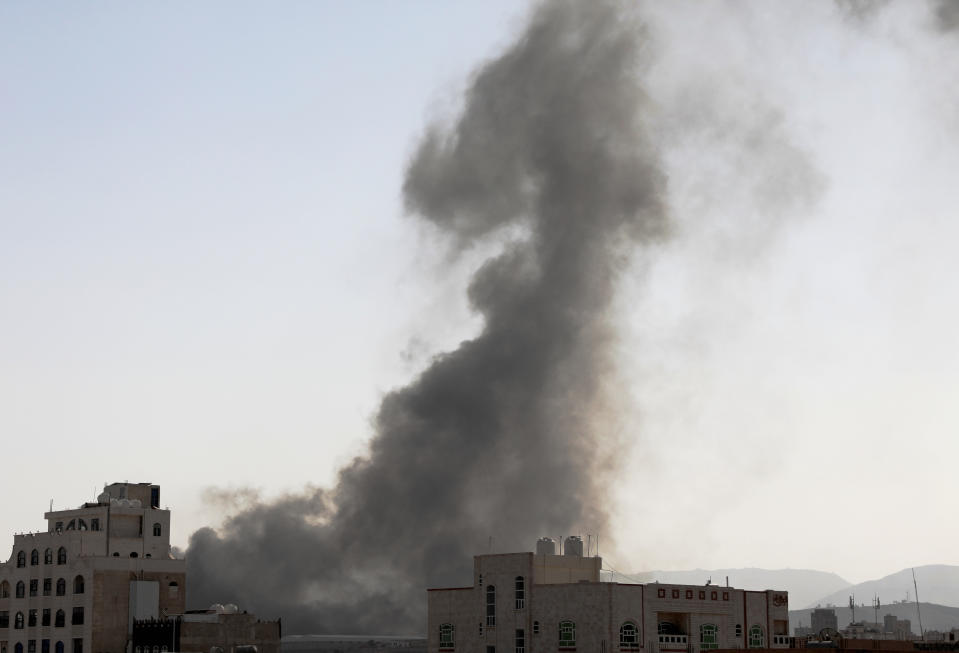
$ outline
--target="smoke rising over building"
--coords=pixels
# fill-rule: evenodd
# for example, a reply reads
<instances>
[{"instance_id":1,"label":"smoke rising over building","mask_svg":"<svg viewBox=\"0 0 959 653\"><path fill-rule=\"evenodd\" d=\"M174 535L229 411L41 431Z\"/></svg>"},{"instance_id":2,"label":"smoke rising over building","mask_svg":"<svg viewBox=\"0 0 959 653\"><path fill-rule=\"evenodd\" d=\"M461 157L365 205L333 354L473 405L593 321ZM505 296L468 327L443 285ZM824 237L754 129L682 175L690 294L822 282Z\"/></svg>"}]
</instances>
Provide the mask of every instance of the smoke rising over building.
<instances>
[{"instance_id":1,"label":"smoke rising over building","mask_svg":"<svg viewBox=\"0 0 959 653\"><path fill-rule=\"evenodd\" d=\"M478 70L468 90L464 110L451 126L435 125L427 131L409 164L403 189L407 209L436 227L458 252L490 238L503 240L502 251L482 264L468 289L471 305L485 320L479 335L437 358L411 384L387 395L379 409L369 453L343 468L333 489L313 489L248 508L228 518L221 530L201 529L191 537L187 560L194 586L211 594L190 596L194 604L226 599L248 606L265 617L282 615L289 632L421 632L424 622L422 588L449 584L462 575L471 554L492 535L503 549L521 550L543 533L567 533L584 524L603 529L604 484L596 469L611 464L604 454L616 434L610 348L615 336L607 317L619 273L636 245L664 235L667 225L660 194L665 180L641 128L641 29L619 2L562 0L539 5L521 37L501 55Z\"/></svg>"}]
</instances>

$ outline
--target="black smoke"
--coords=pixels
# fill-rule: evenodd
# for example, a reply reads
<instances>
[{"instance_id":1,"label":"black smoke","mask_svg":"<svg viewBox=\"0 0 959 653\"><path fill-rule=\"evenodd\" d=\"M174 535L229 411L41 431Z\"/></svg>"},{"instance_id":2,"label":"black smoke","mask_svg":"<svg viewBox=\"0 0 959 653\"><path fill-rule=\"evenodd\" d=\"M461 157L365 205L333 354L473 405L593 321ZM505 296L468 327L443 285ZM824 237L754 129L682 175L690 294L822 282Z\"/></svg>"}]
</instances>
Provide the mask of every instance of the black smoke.
<instances>
[{"instance_id":1,"label":"black smoke","mask_svg":"<svg viewBox=\"0 0 959 653\"><path fill-rule=\"evenodd\" d=\"M608 315L618 278L636 245L664 235L667 226L660 194L665 180L643 135L640 77L644 53L643 32L625 2L558 0L537 6L520 38L500 56L478 70L466 94L464 111L450 127L431 126L410 161L403 189L407 210L439 229L458 252L488 238L508 239L501 252L478 268L468 289L470 304L485 319L480 335L438 358L409 385L386 396L378 412L369 454L342 469L332 489L312 489L268 503L255 503L229 517L221 530L203 529L192 535L187 556L191 605L232 601L267 617L283 616L287 632L422 633L425 626L425 587L468 583L472 556L485 550L488 536L495 536L498 550L529 550L539 535L566 533L585 523L601 529L606 522L604 479L609 477L608 444L616 439L615 382L610 347L615 337Z\"/></svg>"}]
</instances>

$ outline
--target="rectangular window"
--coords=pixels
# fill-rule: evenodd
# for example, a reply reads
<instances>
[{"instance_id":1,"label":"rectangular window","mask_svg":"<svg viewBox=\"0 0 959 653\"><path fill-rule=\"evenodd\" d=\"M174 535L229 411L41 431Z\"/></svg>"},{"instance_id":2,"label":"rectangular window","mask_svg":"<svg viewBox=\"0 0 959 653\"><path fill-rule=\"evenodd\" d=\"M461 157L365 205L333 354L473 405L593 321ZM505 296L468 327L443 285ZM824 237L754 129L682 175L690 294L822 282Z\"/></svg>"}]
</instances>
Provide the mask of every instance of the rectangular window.
<instances>
[{"instance_id":1,"label":"rectangular window","mask_svg":"<svg viewBox=\"0 0 959 653\"><path fill-rule=\"evenodd\" d=\"M28 613L28 627L37 627L37 621L38 609L30 609Z\"/></svg>"},{"instance_id":2,"label":"rectangular window","mask_svg":"<svg viewBox=\"0 0 959 653\"><path fill-rule=\"evenodd\" d=\"M83 653L83 642L82 638L73 638L73 644L72 653Z\"/></svg>"},{"instance_id":3,"label":"rectangular window","mask_svg":"<svg viewBox=\"0 0 959 653\"><path fill-rule=\"evenodd\" d=\"M699 591L699 599L701 600L705 600L706 596L706 595L705 591Z\"/></svg>"},{"instance_id":4,"label":"rectangular window","mask_svg":"<svg viewBox=\"0 0 959 653\"><path fill-rule=\"evenodd\" d=\"M561 621L559 625L559 640L558 644L561 649L571 649L576 647L575 623L567 620L568 621Z\"/></svg>"},{"instance_id":5,"label":"rectangular window","mask_svg":"<svg viewBox=\"0 0 959 653\"><path fill-rule=\"evenodd\" d=\"M44 608L42 612L42 626L50 626L51 620L51 608Z\"/></svg>"},{"instance_id":6,"label":"rectangular window","mask_svg":"<svg viewBox=\"0 0 959 653\"><path fill-rule=\"evenodd\" d=\"M691 590L686 590L686 599L693 599L693 591Z\"/></svg>"},{"instance_id":7,"label":"rectangular window","mask_svg":"<svg viewBox=\"0 0 959 653\"><path fill-rule=\"evenodd\" d=\"M673 599L677 599L680 597L680 593L678 589L674 589L673 591L672 589L672 597Z\"/></svg>"},{"instance_id":8,"label":"rectangular window","mask_svg":"<svg viewBox=\"0 0 959 653\"><path fill-rule=\"evenodd\" d=\"M32 639L28 640L28 644L27 649L28 653L36 653L36 640Z\"/></svg>"},{"instance_id":9,"label":"rectangular window","mask_svg":"<svg viewBox=\"0 0 959 653\"><path fill-rule=\"evenodd\" d=\"M52 578L43 578L43 596L50 596L52 589Z\"/></svg>"},{"instance_id":10,"label":"rectangular window","mask_svg":"<svg viewBox=\"0 0 959 653\"><path fill-rule=\"evenodd\" d=\"M82 625L84 622L84 607L74 607L72 614L72 625Z\"/></svg>"},{"instance_id":11,"label":"rectangular window","mask_svg":"<svg viewBox=\"0 0 959 653\"><path fill-rule=\"evenodd\" d=\"M0 628L9 628L9 611L0 611Z\"/></svg>"},{"instance_id":12,"label":"rectangular window","mask_svg":"<svg viewBox=\"0 0 959 653\"><path fill-rule=\"evenodd\" d=\"M659 588L657 594L659 599L660 598L665 598L665 589L661 588Z\"/></svg>"},{"instance_id":13,"label":"rectangular window","mask_svg":"<svg viewBox=\"0 0 959 653\"><path fill-rule=\"evenodd\" d=\"M523 629L516 629L515 634L515 653L525 653L525 633Z\"/></svg>"},{"instance_id":14,"label":"rectangular window","mask_svg":"<svg viewBox=\"0 0 959 653\"><path fill-rule=\"evenodd\" d=\"M711 600L717 600L718 596L718 594L716 591L712 591L711 594Z\"/></svg>"},{"instance_id":15,"label":"rectangular window","mask_svg":"<svg viewBox=\"0 0 959 653\"><path fill-rule=\"evenodd\" d=\"M91 524L90 529L93 531L99 531L100 529L100 525L99 518L92 518L91 520Z\"/></svg>"},{"instance_id":16,"label":"rectangular window","mask_svg":"<svg viewBox=\"0 0 959 653\"><path fill-rule=\"evenodd\" d=\"M41 642L41 653L50 653L50 640L48 639L43 639Z\"/></svg>"},{"instance_id":17,"label":"rectangular window","mask_svg":"<svg viewBox=\"0 0 959 653\"><path fill-rule=\"evenodd\" d=\"M29 586L29 592L31 597L37 596L38 592L39 583L38 579L31 579Z\"/></svg>"},{"instance_id":18,"label":"rectangular window","mask_svg":"<svg viewBox=\"0 0 959 653\"><path fill-rule=\"evenodd\" d=\"M487 604L486 607L486 627L495 627L495 586L487 586L486 593Z\"/></svg>"},{"instance_id":19,"label":"rectangular window","mask_svg":"<svg viewBox=\"0 0 959 653\"><path fill-rule=\"evenodd\" d=\"M722 599L725 601L728 601L729 599L729 592L725 592L725 590L722 595Z\"/></svg>"}]
</instances>

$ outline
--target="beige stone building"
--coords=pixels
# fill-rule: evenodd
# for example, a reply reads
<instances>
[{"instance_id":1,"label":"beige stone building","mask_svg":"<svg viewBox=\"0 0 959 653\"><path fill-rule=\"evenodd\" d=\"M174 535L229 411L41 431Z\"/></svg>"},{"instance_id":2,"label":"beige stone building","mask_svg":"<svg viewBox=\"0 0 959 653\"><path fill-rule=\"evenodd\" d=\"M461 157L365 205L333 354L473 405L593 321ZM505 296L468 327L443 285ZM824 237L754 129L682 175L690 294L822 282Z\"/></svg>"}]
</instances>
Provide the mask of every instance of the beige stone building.
<instances>
[{"instance_id":1,"label":"beige stone building","mask_svg":"<svg viewBox=\"0 0 959 653\"><path fill-rule=\"evenodd\" d=\"M545 653L585 651L592 653L622 652L627 653L696 653L713 649L788 648L788 592L771 590L753 591L713 585L626 584L600 581L601 558L581 556L582 547L566 546L569 555L557 555L539 545L537 553L492 554L475 556L473 582L467 587L428 590L428 653Z\"/></svg>"},{"instance_id":2,"label":"beige stone building","mask_svg":"<svg viewBox=\"0 0 959 653\"><path fill-rule=\"evenodd\" d=\"M185 610L185 561L170 557L170 511L160 508L160 486L148 484L117 483L106 486L98 499L71 510L46 512L47 530L15 535L11 558L0 566L0 653L125 653L128 645L134 619L159 618L169 614L182 614Z\"/></svg>"}]
</instances>

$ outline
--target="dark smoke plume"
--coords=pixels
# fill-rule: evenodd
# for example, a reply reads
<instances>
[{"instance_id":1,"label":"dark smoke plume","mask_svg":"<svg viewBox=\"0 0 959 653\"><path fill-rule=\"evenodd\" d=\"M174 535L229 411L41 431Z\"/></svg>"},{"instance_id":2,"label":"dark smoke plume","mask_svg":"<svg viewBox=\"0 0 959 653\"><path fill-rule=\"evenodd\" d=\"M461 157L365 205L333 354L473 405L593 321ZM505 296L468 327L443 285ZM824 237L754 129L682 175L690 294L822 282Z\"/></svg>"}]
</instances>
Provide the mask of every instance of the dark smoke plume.
<instances>
[{"instance_id":1,"label":"dark smoke plume","mask_svg":"<svg viewBox=\"0 0 959 653\"><path fill-rule=\"evenodd\" d=\"M369 454L341 470L334 489L313 489L266 504L256 502L229 518L219 532L204 528L192 536L188 553L191 604L232 601L266 616L283 616L287 632L422 632L425 624L425 587L466 582L473 555L486 550L488 536L494 535L497 550L530 550L539 535L568 533L585 524L603 529L607 501L602 480L607 442L616 437L610 345L615 337L607 316L618 276L635 245L664 234L666 223L660 195L664 180L644 138L640 115L644 101L639 85L643 34L623 2L564 0L539 5L517 43L478 71L468 91L464 111L451 128L430 128L411 160L404 185L405 206L446 234L455 248L468 248L480 239L519 234L476 272L469 287L469 300L485 321L480 335L437 359L410 385L387 395L378 411Z\"/></svg>"}]
</instances>

